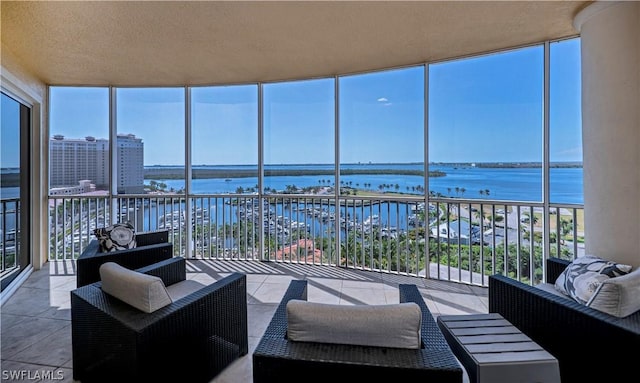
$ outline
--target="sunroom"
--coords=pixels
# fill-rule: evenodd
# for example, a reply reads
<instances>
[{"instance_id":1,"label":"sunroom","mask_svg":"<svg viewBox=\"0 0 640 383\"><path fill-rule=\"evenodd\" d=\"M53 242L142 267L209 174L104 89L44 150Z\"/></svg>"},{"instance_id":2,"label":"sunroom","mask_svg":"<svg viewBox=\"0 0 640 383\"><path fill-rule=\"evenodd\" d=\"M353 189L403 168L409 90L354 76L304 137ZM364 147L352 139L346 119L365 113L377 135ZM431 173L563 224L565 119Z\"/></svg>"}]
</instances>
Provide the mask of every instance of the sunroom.
<instances>
[{"instance_id":1,"label":"sunroom","mask_svg":"<svg viewBox=\"0 0 640 383\"><path fill-rule=\"evenodd\" d=\"M2 2L2 372L28 371L72 381L70 291L76 288L76 262L99 228L128 221L137 233L168 230L174 256L187 259L187 277L207 284L237 270L248 275L249 352L213 381L252 381L251 356L291 279L309 280L309 299L344 305L398 303L398 284L416 283L433 315L487 314L489 277L497 273L533 286L545 281L549 256L570 260L590 254L635 267L640 266L640 173L640 121L637 104L640 94L639 4L632 2Z\"/></svg>"}]
</instances>

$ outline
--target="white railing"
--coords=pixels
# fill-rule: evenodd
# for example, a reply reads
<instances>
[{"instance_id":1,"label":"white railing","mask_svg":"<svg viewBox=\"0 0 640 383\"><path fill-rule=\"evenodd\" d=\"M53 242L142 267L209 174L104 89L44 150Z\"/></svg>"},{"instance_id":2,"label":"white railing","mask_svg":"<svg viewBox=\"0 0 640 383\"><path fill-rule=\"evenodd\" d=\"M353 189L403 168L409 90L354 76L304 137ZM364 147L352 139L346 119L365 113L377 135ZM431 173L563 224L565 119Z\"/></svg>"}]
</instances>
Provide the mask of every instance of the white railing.
<instances>
[{"instance_id":1,"label":"white railing","mask_svg":"<svg viewBox=\"0 0 640 383\"><path fill-rule=\"evenodd\" d=\"M169 228L176 255L192 258L254 260L327 265L448 280L486 286L489 274L500 273L534 284L544 278L544 257L557 256L570 259L581 254L583 240L582 205L552 204L545 215L543 203L436 198L412 197L382 196L378 197L342 196L337 200L332 196L281 194L275 195L213 194L186 197L179 195L122 195L110 197L50 196L50 260L76 259L93 237L93 229L115 222L131 221L137 232Z\"/></svg>"}]
</instances>

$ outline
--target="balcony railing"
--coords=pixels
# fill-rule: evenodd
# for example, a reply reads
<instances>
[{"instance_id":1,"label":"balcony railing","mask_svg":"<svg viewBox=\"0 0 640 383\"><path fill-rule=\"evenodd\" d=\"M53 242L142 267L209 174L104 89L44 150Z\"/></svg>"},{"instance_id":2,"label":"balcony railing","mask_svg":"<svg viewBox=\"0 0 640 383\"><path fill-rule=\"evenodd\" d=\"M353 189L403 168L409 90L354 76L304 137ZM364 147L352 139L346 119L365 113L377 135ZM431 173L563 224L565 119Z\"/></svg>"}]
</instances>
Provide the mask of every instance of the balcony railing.
<instances>
[{"instance_id":1,"label":"balcony railing","mask_svg":"<svg viewBox=\"0 0 640 383\"><path fill-rule=\"evenodd\" d=\"M19 227L20 211L20 198L12 198L10 199L2 199L0 202L0 275L3 276L8 273L19 267L17 258L19 242L19 231L15 228Z\"/></svg>"},{"instance_id":2,"label":"balcony railing","mask_svg":"<svg viewBox=\"0 0 640 383\"><path fill-rule=\"evenodd\" d=\"M342 196L337 200L332 196L282 194L278 195L214 194L185 197L177 195L63 196L50 196L50 260L76 259L93 237L93 229L115 222L131 221L137 232L169 228L176 256L210 259L265 260L280 262L326 265L433 278L486 286L489 274L500 273L535 285L544 278L544 257L555 256L571 259L581 254L583 241L583 209L582 205L552 204L546 214L543 203L435 198L385 196L378 197Z\"/></svg>"}]
</instances>

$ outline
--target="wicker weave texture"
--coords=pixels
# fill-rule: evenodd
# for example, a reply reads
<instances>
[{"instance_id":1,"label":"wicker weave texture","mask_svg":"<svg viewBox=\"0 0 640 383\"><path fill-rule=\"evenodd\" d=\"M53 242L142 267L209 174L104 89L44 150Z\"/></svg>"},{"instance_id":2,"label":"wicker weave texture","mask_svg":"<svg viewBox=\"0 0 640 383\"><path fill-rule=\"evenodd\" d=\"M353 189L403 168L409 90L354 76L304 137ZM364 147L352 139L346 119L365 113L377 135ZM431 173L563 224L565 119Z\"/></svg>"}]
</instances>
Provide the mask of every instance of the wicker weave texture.
<instances>
[{"instance_id":1,"label":"wicker weave texture","mask_svg":"<svg viewBox=\"0 0 640 383\"><path fill-rule=\"evenodd\" d=\"M248 352L246 284L246 274L235 273L150 314L138 310L102 292L99 282L79 288L71 292L73 370L74 378L83 382L128 381L169 381L208 382L232 362ZM139 270L162 278L164 282L184 280L186 276L185 259L173 258Z\"/></svg>"},{"instance_id":2,"label":"wicker weave texture","mask_svg":"<svg viewBox=\"0 0 640 383\"><path fill-rule=\"evenodd\" d=\"M299 342L291 342L286 339L287 324L286 315L286 303L292 299L307 300L307 282L300 280L292 281L253 355L253 381L258 383L267 382L299 382L313 377L313 381L334 381L353 377L360 381L411 381L415 379L436 382L462 382L462 368L453 354L415 285L399 285L400 302L416 302L422 310L422 338L423 348L415 350L365 346Z\"/></svg>"},{"instance_id":3,"label":"wicker weave texture","mask_svg":"<svg viewBox=\"0 0 640 383\"><path fill-rule=\"evenodd\" d=\"M142 233L136 235L137 248L122 250L104 253L99 252L99 244L97 239L93 239L84 250L76 261L77 269L77 287L81 287L100 280L99 272L99 268L103 263L110 262L115 262L126 268L135 269L162 261L173 257L173 244L168 242L168 231L165 230Z\"/></svg>"}]
</instances>

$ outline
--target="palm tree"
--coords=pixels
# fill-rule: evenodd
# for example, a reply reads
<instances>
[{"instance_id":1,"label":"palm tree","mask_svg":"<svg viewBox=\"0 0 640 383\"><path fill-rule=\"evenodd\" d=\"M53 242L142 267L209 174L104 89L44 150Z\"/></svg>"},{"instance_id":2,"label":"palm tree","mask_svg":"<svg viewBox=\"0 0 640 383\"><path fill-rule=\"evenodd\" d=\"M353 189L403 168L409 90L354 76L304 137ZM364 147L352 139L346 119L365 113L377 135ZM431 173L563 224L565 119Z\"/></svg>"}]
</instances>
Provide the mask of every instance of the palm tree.
<instances>
[{"instance_id":1,"label":"palm tree","mask_svg":"<svg viewBox=\"0 0 640 383\"><path fill-rule=\"evenodd\" d=\"M561 243L564 243L564 237L569 234L573 231L573 220L571 219L565 220L567 219L561 219Z\"/></svg>"}]
</instances>

